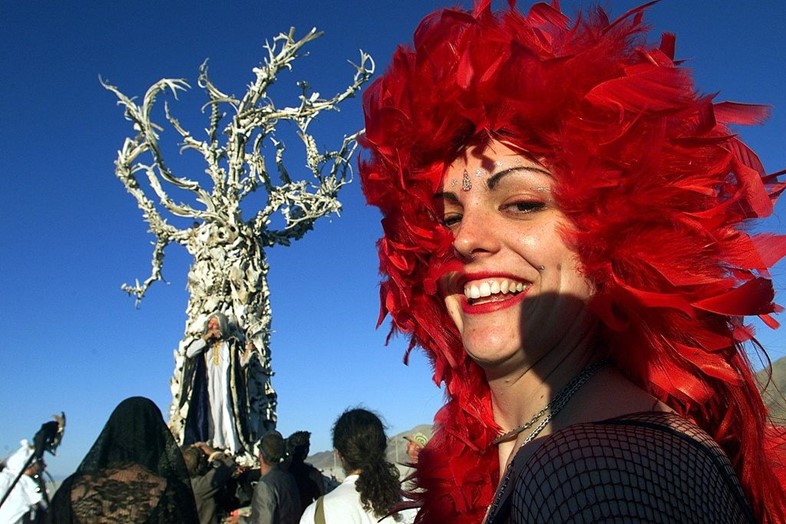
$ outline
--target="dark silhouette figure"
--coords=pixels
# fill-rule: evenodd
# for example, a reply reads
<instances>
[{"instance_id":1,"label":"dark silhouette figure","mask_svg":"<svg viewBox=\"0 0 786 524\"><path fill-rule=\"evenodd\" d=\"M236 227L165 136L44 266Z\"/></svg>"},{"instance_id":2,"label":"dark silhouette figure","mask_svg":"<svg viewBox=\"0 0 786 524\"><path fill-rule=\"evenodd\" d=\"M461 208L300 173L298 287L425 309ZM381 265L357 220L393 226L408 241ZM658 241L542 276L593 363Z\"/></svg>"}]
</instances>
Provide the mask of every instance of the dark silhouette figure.
<instances>
[{"instance_id":1,"label":"dark silhouette figure","mask_svg":"<svg viewBox=\"0 0 786 524\"><path fill-rule=\"evenodd\" d=\"M310 451L310 432L306 431L297 431L288 437L286 443L289 456L286 466L288 470L293 476L297 484L300 496L301 506L303 510L319 497L323 495L325 491L324 487L323 476L319 470L310 464L304 463Z\"/></svg>"},{"instance_id":2,"label":"dark silhouette figure","mask_svg":"<svg viewBox=\"0 0 786 524\"><path fill-rule=\"evenodd\" d=\"M98 438L74 474L65 480L53 498L49 513L50 521L56 523L198 523L198 517L186 467L180 450L165 423L157 406L147 398L132 397L123 401L116 407Z\"/></svg>"}]
</instances>

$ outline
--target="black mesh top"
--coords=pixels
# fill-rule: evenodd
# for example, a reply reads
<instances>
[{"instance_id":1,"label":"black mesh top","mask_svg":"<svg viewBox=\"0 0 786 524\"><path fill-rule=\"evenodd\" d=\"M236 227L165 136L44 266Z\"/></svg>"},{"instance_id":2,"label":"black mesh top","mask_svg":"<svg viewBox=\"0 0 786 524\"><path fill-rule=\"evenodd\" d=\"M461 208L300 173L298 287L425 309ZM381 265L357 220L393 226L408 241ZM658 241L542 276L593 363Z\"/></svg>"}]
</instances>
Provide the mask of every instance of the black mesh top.
<instances>
[{"instance_id":1,"label":"black mesh top","mask_svg":"<svg viewBox=\"0 0 786 524\"><path fill-rule=\"evenodd\" d=\"M487 519L487 523L579 523L602 522L637 523L751 523L755 520L728 458L717 443L701 429L674 413L647 412L597 422L573 425L544 438L543 443L527 461L516 455L501 483Z\"/></svg>"}]
</instances>

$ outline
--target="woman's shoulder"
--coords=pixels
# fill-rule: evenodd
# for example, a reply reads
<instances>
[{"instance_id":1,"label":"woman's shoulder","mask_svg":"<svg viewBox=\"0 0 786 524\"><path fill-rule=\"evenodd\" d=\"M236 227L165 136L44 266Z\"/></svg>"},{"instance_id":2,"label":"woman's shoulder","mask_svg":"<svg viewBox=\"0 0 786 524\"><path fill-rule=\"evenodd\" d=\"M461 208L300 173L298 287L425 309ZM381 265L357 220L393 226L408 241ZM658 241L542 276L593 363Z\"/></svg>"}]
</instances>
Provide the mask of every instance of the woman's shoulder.
<instances>
[{"instance_id":1,"label":"woman's shoulder","mask_svg":"<svg viewBox=\"0 0 786 524\"><path fill-rule=\"evenodd\" d=\"M683 451L691 455L695 453L706 456L722 465L727 463L731 471L731 466L722 448L707 432L692 422L673 412L665 411L648 411L619 416L599 421L580 423L569 426L544 438L538 450L533 454L533 458L541 453L552 453L557 449L563 454L566 443L572 450L578 450L580 454L614 454L619 444L629 452L661 449L660 455L670 456L672 452ZM677 447L678 442L683 444ZM669 447L663 449L668 443Z\"/></svg>"},{"instance_id":2,"label":"woman's shoulder","mask_svg":"<svg viewBox=\"0 0 786 524\"><path fill-rule=\"evenodd\" d=\"M718 453L725 458L725 453L715 440L704 430L691 421L672 411L645 411L632 413L603 420L579 424L565 428L563 437L572 438L579 438L587 432L596 431L604 435L628 435L635 438L676 439L694 443L697 447L713 454Z\"/></svg>"},{"instance_id":3,"label":"woman's shoulder","mask_svg":"<svg viewBox=\"0 0 786 524\"><path fill-rule=\"evenodd\" d=\"M339 522L349 524L369 524L376 523L378 519L362 507L360 495L355 486L356 475L351 475L344 480L340 485L324 496L324 505L326 517L328 522ZM382 524L390 523L390 520L381 520ZM316 506L313 502L311 506Z\"/></svg>"},{"instance_id":4,"label":"woman's shoulder","mask_svg":"<svg viewBox=\"0 0 786 524\"><path fill-rule=\"evenodd\" d=\"M517 470L513 505L514 511L552 516L557 521L563 521L566 515L581 515L578 521L614 516L684 522L746 522L752 519L749 508L732 467L721 447L703 430L675 413L665 412L647 412L621 416L606 420L572 425L544 438L540 446Z\"/></svg>"},{"instance_id":5,"label":"woman's shoulder","mask_svg":"<svg viewBox=\"0 0 786 524\"><path fill-rule=\"evenodd\" d=\"M354 479L348 478L328 493L324 495L324 500L326 507L335 508L350 508L354 510L356 506L359 507L360 497L355 487Z\"/></svg>"}]
</instances>

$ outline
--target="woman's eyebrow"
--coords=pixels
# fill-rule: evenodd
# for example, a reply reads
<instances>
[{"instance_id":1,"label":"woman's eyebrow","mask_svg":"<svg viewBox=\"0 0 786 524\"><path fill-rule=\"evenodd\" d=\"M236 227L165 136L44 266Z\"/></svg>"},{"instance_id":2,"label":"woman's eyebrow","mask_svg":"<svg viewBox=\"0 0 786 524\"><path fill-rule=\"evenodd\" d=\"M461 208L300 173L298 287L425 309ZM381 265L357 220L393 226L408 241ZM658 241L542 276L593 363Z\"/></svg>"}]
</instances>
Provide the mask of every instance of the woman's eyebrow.
<instances>
[{"instance_id":1,"label":"woman's eyebrow","mask_svg":"<svg viewBox=\"0 0 786 524\"><path fill-rule=\"evenodd\" d=\"M454 192L446 191L441 191L434 194L433 197L434 200L442 200L449 201L453 203L458 203L459 201L458 196Z\"/></svg>"},{"instance_id":2,"label":"woman's eyebrow","mask_svg":"<svg viewBox=\"0 0 786 524\"><path fill-rule=\"evenodd\" d=\"M493 190L502 178L513 172L523 170L551 176L551 173L544 169L536 166L513 166L493 174L487 179L486 183L489 190Z\"/></svg>"},{"instance_id":3,"label":"woman's eyebrow","mask_svg":"<svg viewBox=\"0 0 786 524\"><path fill-rule=\"evenodd\" d=\"M542 168L535 166L514 166L500 171L492 175L487 179L486 183L489 190L493 190L502 178L511 173L517 171L528 171L542 174L547 176L551 176L550 172ZM454 203L459 203L459 199L456 193L451 191L440 191L433 194L433 199L447 201Z\"/></svg>"}]
</instances>

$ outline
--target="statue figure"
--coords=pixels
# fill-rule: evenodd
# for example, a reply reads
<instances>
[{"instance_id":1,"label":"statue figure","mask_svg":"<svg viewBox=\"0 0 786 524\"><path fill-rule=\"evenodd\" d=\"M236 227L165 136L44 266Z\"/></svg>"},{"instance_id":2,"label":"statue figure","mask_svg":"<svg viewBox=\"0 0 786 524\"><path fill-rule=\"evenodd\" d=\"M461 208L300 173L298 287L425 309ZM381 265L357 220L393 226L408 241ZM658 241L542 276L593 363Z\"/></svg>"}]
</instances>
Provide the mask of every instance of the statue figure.
<instances>
[{"instance_id":1,"label":"statue figure","mask_svg":"<svg viewBox=\"0 0 786 524\"><path fill-rule=\"evenodd\" d=\"M231 329L227 317L219 312L210 316L205 324L202 336L194 339L185 347L186 362L184 366L180 404L186 411L184 435L184 444L206 442L216 448L225 449L235 454L244 449L249 449L252 436L249 430L246 372L251 352Z\"/></svg>"}]
</instances>

